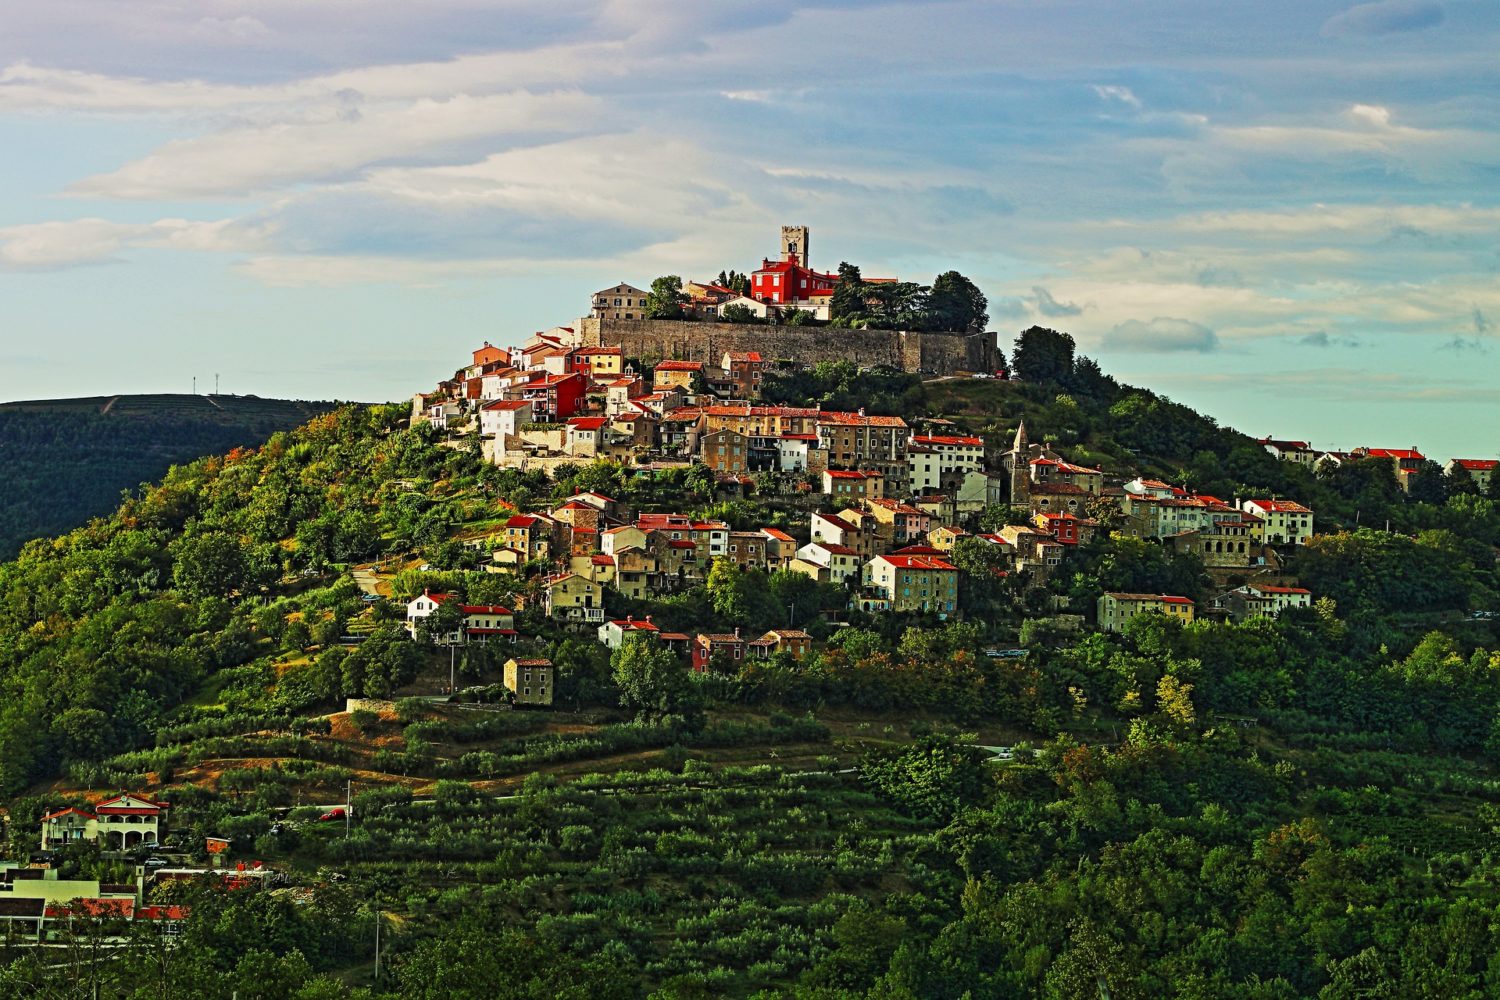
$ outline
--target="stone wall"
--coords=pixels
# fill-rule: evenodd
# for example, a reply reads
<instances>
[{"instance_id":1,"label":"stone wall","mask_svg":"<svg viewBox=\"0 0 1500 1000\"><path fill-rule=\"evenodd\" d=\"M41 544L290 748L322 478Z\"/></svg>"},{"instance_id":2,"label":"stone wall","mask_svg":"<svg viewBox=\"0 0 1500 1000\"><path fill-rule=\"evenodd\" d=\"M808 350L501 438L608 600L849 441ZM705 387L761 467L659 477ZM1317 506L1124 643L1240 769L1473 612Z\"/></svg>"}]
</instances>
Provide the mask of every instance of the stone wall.
<instances>
[{"instance_id":1,"label":"stone wall","mask_svg":"<svg viewBox=\"0 0 1500 1000\"><path fill-rule=\"evenodd\" d=\"M771 326L666 320L626 320L585 318L578 321L582 342L589 346L620 346L624 355L650 364L665 359L696 361L717 365L726 351L759 351L768 361L792 360L808 364L824 361L849 360L860 366L889 365L909 371L925 370L942 376L958 371L990 371L996 367L997 353L995 333L976 334L866 330L808 326Z\"/></svg>"}]
</instances>

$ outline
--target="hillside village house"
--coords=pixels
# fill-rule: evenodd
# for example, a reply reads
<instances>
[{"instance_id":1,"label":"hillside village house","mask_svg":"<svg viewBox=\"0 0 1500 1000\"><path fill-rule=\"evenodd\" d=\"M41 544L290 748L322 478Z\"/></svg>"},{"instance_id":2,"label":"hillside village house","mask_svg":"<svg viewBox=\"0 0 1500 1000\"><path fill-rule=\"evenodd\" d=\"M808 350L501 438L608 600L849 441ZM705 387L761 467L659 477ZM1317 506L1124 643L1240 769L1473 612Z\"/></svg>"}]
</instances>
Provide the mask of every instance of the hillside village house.
<instances>
[{"instance_id":1,"label":"hillside village house","mask_svg":"<svg viewBox=\"0 0 1500 1000\"><path fill-rule=\"evenodd\" d=\"M799 548L791 564L791 569L809 576L817 581L842 585L849 579L858 575L860 568L860 557L858 552L850 547L828 542L812 542Z\"/></svg>"},{"instance_id":2,"label":"hillside village house","mask_svg":"<svg viewBox=\"0 0 1500 1000\"><path fill-rule=\"evenodd\" d=\"M525 400L499 399L482 405L479 412L479 431L481 436L502 439L517 434L520 425L533 422L533 403Z\"/></svg>"},{"instance_id":3,"label":"hillside village house","mask_svg":"<svg viewBox=\"0 0 1500 1000\"><path fill-rule=\"evenodd\" d=\"M1267 437L1258 441L1269 453L1281 460L1311 467L1317 459L1317 452L1305 441L1280 440Z\"/></svg>"},{"instance_id":4,"label":"hillside village house","mask_svg":"<svg viewBox=\"0 0 1500 1000\"><path fill-rule=\"evenodd\" d=\"M1450 476L1460 469L1468 474L1474 482L1480 493L1484 493L1488 491L1497 466L1500 462L1492 459L1451 459L1445 466L1445 472Z\"/></svg>"},{"instance_id":5,"label":"hillside village house","mask_svg":"<svg viewBox=\"0 0 1500 1000\"><path fill-rule=\"evenodd\" d=\"M825 470L822 474L822 492L830 495L835 503L844 503L862 500L866 498L884 498L884 476L877 472L852 470Z\"/></svg>"},{"instance_id":6,"label":"hillside village house","mask_svg":"<svg viewBox=\"0 0 1500 1000\"><path fill-rule=\"evenodd\" d=\"M589 623L604 621L604 591L601 583L572 572L564 572L543 580L544 609L549 616L569 621Z\"/></svg>"},{"instance_id":7,"label":"hillside village house","mask_svg":"<svg viewBox=\"0 0 1500 1000\"><path fill-rule=\"evenodd\" d=\"M638 620L632 617L610 620L599 626L597 633L600 643L612 650L620 648L631 636L640 636L654 640L661 630L648 617Z\"/></svg>"},{"instance_id":8,"label":"hillside village house","mask_svg":"<svg viewBox=\"0 0 1500 1000\"><path fill-rule=\"evenodd\" d=\"M812 651L812 637L806 631L791 629L776 629L767 632L758 639L750 641L747 645L747 652L753 658L765 659L779 652L787 652L794 660L801 661Z\"/></svg>"},{"instance_id":9,"label":"hillside village house","mask_svg":"<svg viewBox=\"0 0 1500 1000\"><path fill-rule=\"evenodd\" d=\"M575 371L585 372L595 379L619 378L623 372L623 351L617 346L582 347L571 353Z\"/></svg>"},{"instance_id":10,"label":"hillside village house","mask_svg":"<svg viewBox=\"0 0 1500 1000\"><path fill-rule=\"evenodd\" d=\"M497 605L459 605L464 620L462 626L447 633L433 636L433 641L442 644L499 641L514 643L518 635L514 625L514 614L510 609ZM425 591L408 603L405 627L414 639L422 621L436 612L438 608L451 600L453 595Z\"/></svg>"},{"instance_id":11,"label":"hillside village house","mask_svg":"<svg viewBox=\"0 0 1500 1000\"><path fill-rule=\"evenodd\" d=\"M127 850L138 846L158 844L170 804L152 800L142 795L124 793L102 801L91 808L70 807L43 816L41 822L41 844L43 850L53 850L66 845L83 842L98 842L104 850Z\"/></svg>"},{"instance_id":12,"label":"hillside village house","mask_svg":"<svg viewBox=\"0 0 1500 1000\"><path fill-rule=\"evenodd\" d=\"M889 602L890 609L899 612L917 611L938 613L940 617L955 612L958 600L958 568L939 555L907 555L892 554L877 556L865 565L862 584Z\"/></svg>"},{"instance_id":13,"label":"hillside village house","mask_svg":"<svg viewBox=\"0 0 1500 1000\"><path fill-rule=\"evenodd\" d=\"M1405 492L1409 492L1411 477L1419 472L1426 461L1426 457L1414 447L1409 449L1355 448L1353 455L1384 459L1392 464L1400 488Z\"/></svg>"},{"instance_id":14,"label":"hillside village house","mask_svg":"<svg viewBox=\"0 0 1500 1000\"><path fill-rule=\"evenodd\" d=\"M938 491L945 488L945 481L968 473L983 470L984 442L982 437L953 435L917 435L910 438L908 449L908 472L911 490L916 493Z\"/></svg>"},{"instance_id":15,"label":"hillside village house","mask_svg":"<svg viewBox=\"0 0 1500 1000\"><path fill-rule=\"evenodd\" d=\"M504 684L511 691L516 704L527 705L550 706L553 702L555 683L555 669L552 661L542 658L530 658L522 659L512 658L504 664Z\"/></svg>"},{"instance_id":16,"label":"hillside village house","mask_svg":"<svg viewBox=\"0 0 1500 1000\"><path fill-rule=\"evenodd\" d=\"M1234 589L1214 600L1215 607L1228 611L1232 620L1239 621L1254 617L1275 617L1288 608L1305 608L1311 606L1312 598L1311 591L1304 588L1250 583Z\"/></svg>"},{"instance_id":17,"label":"hillside village house","mask_svg":"<svg viewBox=\"0 0 1500 1000\"><path fill-rule=\"evenodd\" d=\"M648 292L624 282L612 287L600 290L592 295L590 313L594 318L609 319L633 319L644 318Z\"/></svg>"},{"instance_id":18,"label":"hillside village house","mask_svg":"<svg viewBox=\"0 0 1500 1000\"><path fill-rule=\"evenodd\" d=\"M693 643L691 654L691 663L693 671L701 673L706 671L715 656L720 656L737 665L746 658L747 644L741 637L738 628L734 634L698 634Z\"/></svg>"},{"instance_id":19,"label":"hillside village house","mask_svg":"<svg viewBox=\"0 0 1500 1000\"><path fill-rule=\"evenodd\" d=\"M1170 618L1187 623L1193 620L1194 604L1190 599L1182 596L1121 593L1105 593L1098 599L1097 608L1098 625L1102 630L1114 632L1121 631L1127 622L1141 614L1160 613Z\"/></svg>"},{"instance_id":20,"label":"hillside village house","mask_svg":"<svg viewBox=\"0 0 1500 1000\"><path fill-rule=\"evenodd\" d=\"M1268 544L1303 544L1313 536L1313 513L1310 509L1295 501L1272 499L1252 499L1241 502L1241 509L1261 520L1259 531L1260 538Z\"/></svg>"},{"instance_id":21,"label":"hillside village house","mask_svg":"<svg viewBox=\"0 0 1500 1000\"><path fill-rule=\"evenodd\" d=\"M679 388L686 393L692 393L696 377L702 376L704 367L703 362L689 361L667 360L658 363L653 370L653 388L658 390L671 387Z\"/></svg>"}]
</instances>

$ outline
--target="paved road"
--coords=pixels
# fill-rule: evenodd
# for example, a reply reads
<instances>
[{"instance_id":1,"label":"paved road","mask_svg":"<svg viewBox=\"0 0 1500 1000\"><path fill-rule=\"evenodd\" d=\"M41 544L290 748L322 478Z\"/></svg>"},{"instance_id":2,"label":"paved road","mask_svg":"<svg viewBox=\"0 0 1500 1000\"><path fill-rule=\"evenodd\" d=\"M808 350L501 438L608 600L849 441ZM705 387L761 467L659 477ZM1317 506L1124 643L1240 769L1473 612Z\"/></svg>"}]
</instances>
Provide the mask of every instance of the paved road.
<instances>
[{"instance_id":1,"label":"paved road","mask_svg":"<svg viewBox=\"0 0 1500 1000\"><path fill-rule=\"evenodd\" d=\"M352 577L362 593L376 596L380 596L377 587L377 578L371 568L357 568L352 571Z\"/></svg>"}]
</instances>

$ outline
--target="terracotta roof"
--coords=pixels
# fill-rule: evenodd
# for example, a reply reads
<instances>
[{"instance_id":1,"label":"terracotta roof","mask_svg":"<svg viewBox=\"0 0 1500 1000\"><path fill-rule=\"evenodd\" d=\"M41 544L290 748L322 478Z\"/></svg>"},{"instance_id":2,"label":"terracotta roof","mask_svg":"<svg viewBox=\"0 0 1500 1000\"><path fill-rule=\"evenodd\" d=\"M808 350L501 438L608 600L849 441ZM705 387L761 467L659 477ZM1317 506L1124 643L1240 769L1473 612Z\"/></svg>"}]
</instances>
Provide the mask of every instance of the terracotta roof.
<instances>
[{"instance_id":1,"label":"terracotta roof","mask_svg":"<svg viewBox=\"0 0 1500 1000\"><path fill-rule=\"evenodd\" d=\"M981 437L945 435L920 435L912 438L914 442L923 445L943 445L950 446L983 447L983 441Z\"/></svg>"},{"instance_id":2,"label":"terracotta roof","mask_svg":"<svg viewBox=\"0 0 1500 1000\"><path fill-rule=\"evenodd\" d=\"M608 418L599 416L582 416L569 418L567 422L568 426L586 431L594 431L602 429L609 422Z\"/></svg>"},{"instance_id":3,"label":"terracotta roof","mask_svg":"<svg viewBox=\"0 0 1500 1000\"><path fill-rule=\"evenodd\" d=\"M1300 594L1311 595L1311 591L1307 589L1298 587L1290 587L1256 584L1251 584L1247 585L1252 589L1267 594L1276 594L1295 595Z\"/></svg>"},{"instance_id":4,"label":"terracotta roof","mask_svg":"<svg viewBox=\"0 0 1500 1000\"><path fill-rule=\"evenodd\" d=\"M1489 459L1453 459L1454 463L1463 468L1471 472L1478 471L1494 471L1500 463L1500 461Z\"/></svg>"},{"instance_id":5,"label":"terracotta roof","mask_svg":"<svg viewBox=\"0 0 1500 1000\"><path fill-rule=\"evenodd\" d=\"M935 570L935 571L957 571L957 567L940 557L925 554L905 555L890 554L875 557L878 560L882 560L898 569Z\"/></svg>"},{"instance_id":6,"label":"terracotta roof","mask_svg":"<svg viewBox=\"0 0 1500 1000\"><path fill-rule=\"evenodd\" d=\"M819 414L818 420L819 424L889 427L899 427L903 428L907 426L903 418L891 416L875 416L849 412L837 411L825 411Z\"/></svg>"},{"instance_id":7,"label":"terracotta roof","mask_svg":"<svg viewBox=\"0 0 1500 1000\"><path fill-rule=\"evenodd\" d=\"M527 400L497 400L486 404L482 407L484 410L503 411L511 411L529 407L533 404Z\"/></svg>"},{"instance_id":8,"label":"terracotta roof","mask_svg":"<svg viewBox=\"0 0 1500 1000\"><path fill-rule=\"evenodd\" d=\"M704 366L702 362L669 360L658 363L655 367L655 371L701 371Z\"/></svg>"},{"instance_id":9,"label":"terracotta roof","mask_svg":"<svg viewBox=\"0 0 1500 1000\"><path fill-rule=\"evenodd\" d=\"M526 667L540 667L544 666L549 667L553 666L552 660L544 658L528 658L524 659L516 659L516 665Z\"/></svg>"},{"instance_id":10,"label":"terracotta roof","mask_svg":"<svg viewBox=\"0 0 1500 1000\"><path fill-rule=\"evenodd\" d=\"M513 614L511 610L503 606L495 605L462 605L462 611L468 615L479 614L508 615Z\"/></svg>"},{"instance_id":11,"label":"terracotta roof","mask_svg":"<svg viewBox=\"0 0 1500 1000\"><path fill-rule=\"evenodd\" d=\"M1313 513L1310 509L1295 501L1268 499L1264 500L1254 499L1245 501L1265 511L1287 513Z\"/></svg>"},{"instance_id":12,"label":"terracotta roof","mask_svg":"<svg viewBox=\"0 0 1500 1000\"><path fill-rule=\"evenodd\" d=\"M764 527L760 529L761 533L774 540L785 542L791 542L795 540L788 534L780 529L769 527Z\"/></svg>"},{"instance_id":13,"label":"terracotta roof","mask_svg":"<svg viewBox=\"0 0 1500 1000\"><path fill-rule=\"evenodd\" d=\"M1414 449L1393 449L1369 448L1366 453L1371 457L1390 458L1405 461L1422 461L1426 458L1418 451Z\"/></svg>"},{"instance_id":14,"label":"terracotta roof","mask_svg":"<svg viewBox=\"0 0 1500 1000\"><path fill-rule=\"evenodd\" d=\"M1162 603L1185 604L1194 604L1191 600L1184 597L1172 595L1159 595L1132 593L1109 592L1104 595L1120 601Z\"/></svg>"}]
</instances>

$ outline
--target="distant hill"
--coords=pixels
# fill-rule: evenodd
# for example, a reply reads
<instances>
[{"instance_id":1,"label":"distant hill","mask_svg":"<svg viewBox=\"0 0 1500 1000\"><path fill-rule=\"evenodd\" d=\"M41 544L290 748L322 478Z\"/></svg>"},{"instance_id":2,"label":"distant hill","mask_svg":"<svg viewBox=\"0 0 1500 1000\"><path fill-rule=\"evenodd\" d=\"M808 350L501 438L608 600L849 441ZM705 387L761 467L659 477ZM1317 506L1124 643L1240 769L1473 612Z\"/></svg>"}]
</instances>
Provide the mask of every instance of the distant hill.
<instances>
[{"instance_id":1,"label":"distant hill","mask_svg":"<svg viewBox=\"0 0 1500 1000\"><path fill-rule=\"evenodd\" d=\"M118 508L121 491L161 479L170 466L238 447L257 446L278 430L288 430L333 407L333 403L226 396L161 394L22 401L0 404L0 552L0 559L10 559L28 539L55 535Z\"/></svg>"}]
</instances>

